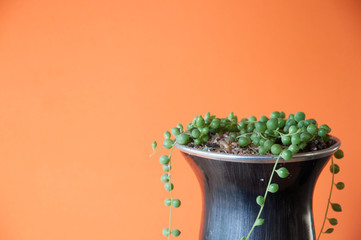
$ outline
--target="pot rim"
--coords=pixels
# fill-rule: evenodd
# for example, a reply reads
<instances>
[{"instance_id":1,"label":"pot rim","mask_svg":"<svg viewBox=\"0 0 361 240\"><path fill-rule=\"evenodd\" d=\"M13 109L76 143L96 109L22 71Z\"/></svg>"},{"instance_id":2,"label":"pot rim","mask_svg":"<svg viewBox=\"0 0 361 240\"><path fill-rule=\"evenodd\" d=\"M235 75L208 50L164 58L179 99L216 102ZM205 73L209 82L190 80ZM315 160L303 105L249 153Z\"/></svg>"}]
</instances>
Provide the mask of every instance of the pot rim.
<instances>
[{"instance_id":1,"label":"pot rim","mask_svg":"<svg viewBox=\"0 0 361 240\"><path fill-rule=\"evenodd\" d=\"M279 155L241 155L222 153L218 153L206 151L195 149L182 145L175 143L175 146L182 152L191 155L209 159L214 160L234 162L249 163L274 163ZM333 145L328 148L317 151L308 152L304 153L298 153L293 155L293 158L287 161L281 158L279 161L284 163L289 162L293 162L306 161L320 158L332 155L335 151L339 149L341 145L341 141L337 137L331 136L331 139L335 141Z\"/></svg>"}]
</instances>

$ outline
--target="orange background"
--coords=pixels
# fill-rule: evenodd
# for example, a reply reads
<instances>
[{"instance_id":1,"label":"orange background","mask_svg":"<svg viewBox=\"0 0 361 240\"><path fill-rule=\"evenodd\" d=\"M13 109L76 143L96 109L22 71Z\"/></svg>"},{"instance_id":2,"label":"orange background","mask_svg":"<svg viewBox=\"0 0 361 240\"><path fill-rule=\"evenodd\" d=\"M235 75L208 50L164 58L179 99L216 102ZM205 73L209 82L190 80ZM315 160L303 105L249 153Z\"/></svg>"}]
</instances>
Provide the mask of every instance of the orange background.
<instances>
[{"instance_id":1,"label":"orange background","mask_svg":"<svg viewBox=\"0 0 361 240\"><path fill-rule=\"evenodd\" d=\"M308 117L330 125L335 135L341 138L346 157L339 161L341 168L336 180L345 182L346 190L334 194L333 201L343 204L343 213L331 214L340 220L335 232L322 239L359 239L360 207L360 163L361 47L361 1L239 1L90 1L0 0L0 240L163 239L161 229L167 226L168 210L162 203L168 195L159 179L162 171L157 157L149 158L152 140L162 141L163 132L180 122L187 123L196 115L208 112L224 117L232 110L239 116L270 114L273 110L282 110L288 113L304 110ZM198 183L190 168L176 151L174 158L174 195L182 200L182 207L173 212L174 225L183 231L179 239L190 240L198 239L201 199ZM315 197L315 220L318 233L325 208L331 175L325 170L318 181Z\"/></svg>"}]
</instances>

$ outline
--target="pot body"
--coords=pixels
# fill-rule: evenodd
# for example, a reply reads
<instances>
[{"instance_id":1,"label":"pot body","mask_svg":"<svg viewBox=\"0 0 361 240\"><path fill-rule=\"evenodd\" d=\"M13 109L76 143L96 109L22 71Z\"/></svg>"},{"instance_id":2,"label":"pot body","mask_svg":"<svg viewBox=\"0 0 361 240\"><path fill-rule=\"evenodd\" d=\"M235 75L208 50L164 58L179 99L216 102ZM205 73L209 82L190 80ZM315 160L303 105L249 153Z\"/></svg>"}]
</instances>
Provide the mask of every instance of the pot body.
<instances>
[{"instance_id":1,"label":"pot body","mask_svg":"<svg viewBox=\"0 0 361 240\"><path fill-rule=\"evenodd\" d=\"M258 214L260 207L256 202L257 196L264 195L275 161L274 159L265 159L257 160L247 159L235 160L219 159L189 152L182 146L180 150L193 169L199 181L203 197L203 207L200 240L239 240L249 232ZM320 156L314 155L300 159L293 159L289 161L280 160L276 168L285 167L289 170L290 174L287 178L282 179L275 173L271 182L279 184L278 193L268 193L264 208L260 217L264 219L264 224L255 228L249 239L256 240L315 240L315 235L312 210L312 195L317 178L332 154L339 146L339 145L327 153Z\"/></svg>"}]
</instances>

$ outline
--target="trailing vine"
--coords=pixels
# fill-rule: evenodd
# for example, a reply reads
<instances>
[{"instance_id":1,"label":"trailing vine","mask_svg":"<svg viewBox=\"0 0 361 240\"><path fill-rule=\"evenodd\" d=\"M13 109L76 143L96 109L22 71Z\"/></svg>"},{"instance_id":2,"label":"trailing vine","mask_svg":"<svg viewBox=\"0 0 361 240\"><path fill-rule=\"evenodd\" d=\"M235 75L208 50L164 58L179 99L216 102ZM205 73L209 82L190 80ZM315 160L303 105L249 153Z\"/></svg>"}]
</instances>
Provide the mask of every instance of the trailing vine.
<instances>
[{"instance_id":1,"label":"trailing vine","mask_svg":"<svg viewBox=\"0 0 361 240\"><path fill-rule=\"evenodd\" d=\"M164 184L165 190L170 193L170 197L165 199L164 203L169 209L169 222L167 227L163 229L163 235L170 239L171 236L178 237L181 232L171 226L172 208L179 208L182 202L178 199L173 197L172 192L174 186L171 180L171 161L172 153L175 143L182 145L186 145L192 143L196 146L204 146L203 150L207 151L206 143L209 141L212 135L217 134L229 133L229 140L238 144L238 146L244 149L249 149L259 155L276 155L276 159L267 185L264 194L258 196L255 200L260 208L252 226L247 235L242 237L241 240L249 240L255 227L264 225L264 219L260 217L265 205L268 194L277 192L279 188L278 184L273 182L273 177L275 173L281 178L287 178L290 174L287 168L283 167L277 168L278 163L282 159L286 161L292 159L293 155L301 151L307 151L308 144L315 142L326 144L332 142L330 136L331 128L325 124L318 126L317 120L311 119L306 119L305 115L302 111L295 114L290 114L287 119L284 112L275 111L271 113L270 117L263 116L258 119L254 115L247 118L243 118L239 122L237 117L231 112L227 118L217 118L208 113L204 116L196 116L191 123L187 124L187 130L183 131L183 125L179 124L174 128L164 133L164 137L163 146L157 149L157 141L152 142L153 153L152 156L164 148L170 150L169 155L161 155L159 159L163 169L166 173L161 176L161 180ZM332 227L323 232L327 220L334 227L338 222L336 218L328 218L329 205L336 213L342 210L340 204L330 202L334 184L339 191L345 187L343 182L334 183L334 175L338 173L340 169L334 162L332 157L331 169L332 175L332 183L325 215L321 229L317 239L319 240L322 233L332 233L335 229ZM334 153L335 158L339 159L343 157L343 150L339 150Z\"/></svg>"},{"instance_id":2,"label":"trailing vine","mask_svg":"<svg viewBox=\"0 0 361 240\"><path fill-rule=\"evenodd\" d=\"M340 171L340 167L336 164L335 165L333 157L331 157L331 163L330 170L332 174L332 176L331 187L328 199L327 208L326 206L325 216L322 225L321 229L317 238L317 240L319 240L321 236L322 233L331 233L335 230L334 229L333 227L328 228L325 232L324 230L323 232L325 225L327 219L330 224L330 225L334 226L338 224L338 220L335 218L328 218L328 212L330 205L332 209L332 210L336 212L341 212L342 208L340 204L331 202L331 198L334 185L339 190L343 190L345 186L346 185L342 182L335 183L334 179L335 175L336 174ZM334 153L334 157L337 159L341 159L345 156L342 150L338 150Z\"/></svg>"}]
</instances>

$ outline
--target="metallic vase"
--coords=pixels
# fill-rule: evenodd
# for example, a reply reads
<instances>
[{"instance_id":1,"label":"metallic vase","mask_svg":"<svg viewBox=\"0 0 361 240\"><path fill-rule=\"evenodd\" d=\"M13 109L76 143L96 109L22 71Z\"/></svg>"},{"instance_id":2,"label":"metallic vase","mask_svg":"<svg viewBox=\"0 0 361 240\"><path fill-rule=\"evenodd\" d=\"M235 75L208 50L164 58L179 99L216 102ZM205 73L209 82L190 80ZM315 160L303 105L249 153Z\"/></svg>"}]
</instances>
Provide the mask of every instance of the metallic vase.
<instances>
[{"instance_id":1,"label":"metallic vase","mask_svg":"<svg viewBox=\"0 0 361 240\"><path fill-rule=\"evenodd\" d=\"M264 194L276 159L274 155L259 156L255 155L235 155L209 152L199 150L176 144L193 169L200 183L203 199L202 221L200 235L200 240L238 240L247 235L253 224L259 211L260 207L256 202L256 197ZM326 149L307 153L297 154L289 161L280 160L276 168L285 167L289 170L290 174L287 178L282 179L275 173L272 182L279 185L278 193L269 193L267 197L263 211L260 217L264 219L264 224L255 228L249 239L254 240L315 240L315 234L312 209L312 200L315 183L320 173L332 155L340 146L340 139L334 138L335 144Z\"/></svg>"}]
</instances>

